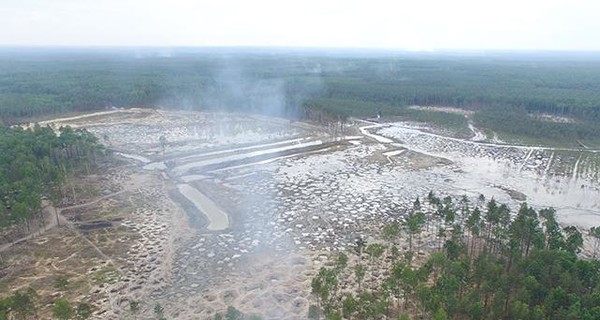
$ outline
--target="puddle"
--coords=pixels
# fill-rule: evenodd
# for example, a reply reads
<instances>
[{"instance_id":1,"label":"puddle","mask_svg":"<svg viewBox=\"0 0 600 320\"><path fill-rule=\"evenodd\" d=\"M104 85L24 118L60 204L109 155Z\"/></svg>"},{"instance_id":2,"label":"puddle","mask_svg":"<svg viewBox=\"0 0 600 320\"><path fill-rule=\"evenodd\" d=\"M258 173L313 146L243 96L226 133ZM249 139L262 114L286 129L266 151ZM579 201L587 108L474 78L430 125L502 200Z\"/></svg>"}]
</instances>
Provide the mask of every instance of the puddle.
<instances>
[{"instance_id":1,"label":"puddle","mask_svg":"<svg viewBox=\"0 0 600 320\"><path fill-rule=\"evenodd\" d=\"M224 230L229 227L229 216L210 199L198 190L187 184L178 184L177 187L180 193L186 198L201 212L206 216L209 222L207 228L209 230L215 231Z\"/></svg>"}]
</instances>

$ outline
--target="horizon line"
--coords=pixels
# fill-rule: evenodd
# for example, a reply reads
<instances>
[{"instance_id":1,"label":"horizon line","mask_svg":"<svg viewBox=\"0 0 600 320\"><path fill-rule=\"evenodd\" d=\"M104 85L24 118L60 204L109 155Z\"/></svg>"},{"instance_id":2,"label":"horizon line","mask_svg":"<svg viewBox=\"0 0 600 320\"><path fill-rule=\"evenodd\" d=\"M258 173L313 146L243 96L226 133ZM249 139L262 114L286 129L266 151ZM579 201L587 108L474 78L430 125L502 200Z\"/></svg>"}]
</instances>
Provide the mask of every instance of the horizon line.
<instances>
[{"instance_id":1,"label":"horizon line","mask_svg":"<svg viewBox=\"0 0 600 320\"><path fill-rule=\"evenodd\" d=\"M589 49L500 49L489 48L485 49L463 48L446 48L416 49L388 47L369 47L329 46L290 46L268 45L110 45L96 44L86 45L64 44L0 44L0 49L39 49L43 48L56 49L264 49L287 50L307 50L324 51L328 50L343 51L381 51L396 52L419 53L443 53L460 52L483 53L489 52L502 53L600 53L600 49L589 50Z\"/></svg>"}]
</instances>

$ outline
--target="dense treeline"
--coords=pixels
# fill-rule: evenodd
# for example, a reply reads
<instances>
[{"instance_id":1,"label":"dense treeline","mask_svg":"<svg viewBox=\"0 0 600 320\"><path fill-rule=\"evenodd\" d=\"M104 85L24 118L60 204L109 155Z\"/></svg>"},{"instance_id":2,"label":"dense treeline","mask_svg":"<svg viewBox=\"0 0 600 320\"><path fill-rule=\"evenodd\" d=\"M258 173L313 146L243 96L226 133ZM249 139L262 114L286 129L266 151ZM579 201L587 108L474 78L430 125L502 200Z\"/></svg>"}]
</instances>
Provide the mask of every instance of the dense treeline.
<instances>
[{"instance_id":1,"label":"dense treeline","mask_svg":"<svg viewBox=\"0 0 600 320\"><path fill-rule=\"evenodd\" d=\"M209 53L194 55L184 55L174 58L138 55L133 52L109 52L68 51L55 54L33 54L22 57L19 53L0 55L0 117L7 125L28 118L60 113L95 110L113 107L172 107L182 109L193 109L212 108L224 110L242 110L287 116L290 109L294 112L310 94L318 89L319 81L315 78L304 78L306 68L301 60L246 56L231 58Z\"/></svg>"},{"instance_id":2,"label":"dense treeline","mask_svg":"<svg viewBox=\"0 0 600 320\"><path fill-rule=\"evenodd\" d=\"M65 184L68 178L79 171L83 170L87 172L94 166L96 161L104 152L102 145L98 143L97 138L88 131L66 127L60 127L58 135L49 127L41 127L37 125L32 129L24 129L20 127L8 127L0 126L0 228L15 224L26 230L30 228L30 222L41 219L41 198L46 197L52 200L59 200L66 193Z\"/></svg>"},{"instance_id":3,"label":"dense treeline","mask_svg":"<svg viewBox=\"0 0 600 320\"><path fill-rule=\"evenodd\" d=\"M431 122L456 128L465 127L465 121L457 115L445 114L441 117L433 112L426 113L403 107L413 105L453 106L475 111L475 125L513 136L529 136L572 141L578 139L599 139L600 133L600 61L572 61L550 60L538 61L534 58L514 59L454 58L428 59L415 59L389 58L375 59L351 60L352 64L345 69L323 71L324 89L320 96L311 100L313 104L348 115L372 115L381 110L383 114L404 116L414 120ZM549 114L572 118L575 123L558 123L536 119L538 114Z\"/></svg>"},{"instance_id":4,"label":"dense treeline","mask_svg":"<svg viewBox=\"0 0 600 320\"><path fill-rule=\"evenodd\" d=\"M544 136L553 139L600 139L600 59L594 56L526 55L504 54L489 56L429 55L351 52L331 54L319 51L296 52L259 50L177 49L168 51L159 49L131 50L122 49L86 50L39 50L16 49L0 52L0 119L6 123L57 113L94 110L110 107L167 107L192 109L213 108L259 112L285 116L302 116L305 105L334 115L351 116L397 115L420 121L431 121L456 128L465 128L465 121L458 115L442 115L405 108L411 105L439 105L460 107L475 111L476 125L509 135ZM531 114L552 114L573 118L578 123L555 123L534 118Z\"/></svg>"},{"instance_id":5,"label":"dense treeline","mask_svg":"<svg viewBox=\"0 0 600 320\"><path fill-rule=\"evenodd\" d=\"M318 318L322 310L328 319L381 319L385 316L406 319L600 319L600 261L593 259L582 259L577 257L584 243L583 236L576 227L559 227L553 208L536 210L523 203L516 213L511 213L508 207L493 200L486 202L482 196L474 207L465 197L456 203L449 197L440 199L430 192L426 206L416 201L413 209L403 218L386 226L381 232L385 242L368 244L359 239L355 247L357 258L351 260L342 252L331 266L322 268L312 281L312 290L321 308L311 307L309 317ZM431 251L426 260L415 250L414 242L420 240ZM600 233L593 227L590 235L597 240ZM404 241L409 241L406 250L399 244Z\"/></svg>"},{"instance_id":6,"label":"dense treeline","mask_svg":"<svg viewBox=\"0 0 600 320\"><path fill-rule=\"evenodd\" d=\"M578 140L596 140L600 138L600 126L595 118L577 120L572 123L567 123L537 120L531 117L527 111L522 108L498 107L494 108L484 108L482 112L477 112L474 116L474 121L478 126L499 132L509 136L524 137L541 137L561 141L568 141L575 142Z\"/></svg>"}]
</instances>

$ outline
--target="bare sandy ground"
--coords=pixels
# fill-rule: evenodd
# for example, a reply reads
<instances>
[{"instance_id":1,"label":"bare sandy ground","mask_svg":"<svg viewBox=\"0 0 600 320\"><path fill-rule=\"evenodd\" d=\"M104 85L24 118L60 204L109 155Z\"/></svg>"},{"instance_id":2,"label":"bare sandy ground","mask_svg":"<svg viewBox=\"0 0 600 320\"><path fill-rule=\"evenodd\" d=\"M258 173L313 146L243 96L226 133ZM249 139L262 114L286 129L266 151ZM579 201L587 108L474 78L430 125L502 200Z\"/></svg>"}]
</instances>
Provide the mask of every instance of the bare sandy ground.
<instances>
[{"instance_id":1,"label":"bare sandy ground","mask_svg":"<svg viewBox=\"0 0 600 320\"><path fill-rule=\"evenodd\" d=\"M348 126L349 132L360 133L357 137L330 137L308 124L291 124L288 120L246 116L133 109L112 111L49 121L56 127L66 124L84 127L100 137L126 164L126 169L107 178L123 192L110 198L115 207L129 208L119 225L113 244L120 244L121 251L95 241L100 235L92 234L87 236L101 251L111 258L117 269L112 280L92 287L88 298L97 300L96 319L130 318L129 301L141 301L142 307L138 318L151 318L154 305L160 302L169 317L180 319L207 319L233 305L246 314L255 314L267 319L305 319L309 305L314 303L310 295L310 280L315 271L339 251L349 253L358 236L375 242L382 225L399 218L417 196L424 197L433 187L453 195L479 196L479 192L496 196L499 201L517 204L505 190L516 190L541 203L565 185L548 182L548 192L525 188L521 182L541 173L556 180L559 172L570 171L580 174L582 167L565 165L570 156L557 153L572 151L494 144L444 137L399 125L355 123ZM183 184L199 192L218 207L205 206L206 200L191 201L177 188ZM588 199L595 189L589 188L579 201L581 206L594 205ZM586 239L586 254L591 254L594 245ZM161 148L160 136L166 137L167 145ZM308 141L324 141L314 145L307 145ZM570 186L567 191L581 193ZM498 188L495 181L505 181ZM586 162L576 157L577 164ZM254 155L252 163L245 163Z\"/></svg>"},{"instance_id":2,"label":"bare sandy ground","mask_svg":"<svg viewBox=\"0 0 600 320\"><path fill-rule=\"evenodd\" d=\"M411 106L408 108L415 110L432 111L437 112L441 112L454 114L458 114L467 116L468 115L472 115L474 112L470 110L463 109L454 107L442 106L418 106L414 105L416 106Z\"/></svg>"}]
</instances>

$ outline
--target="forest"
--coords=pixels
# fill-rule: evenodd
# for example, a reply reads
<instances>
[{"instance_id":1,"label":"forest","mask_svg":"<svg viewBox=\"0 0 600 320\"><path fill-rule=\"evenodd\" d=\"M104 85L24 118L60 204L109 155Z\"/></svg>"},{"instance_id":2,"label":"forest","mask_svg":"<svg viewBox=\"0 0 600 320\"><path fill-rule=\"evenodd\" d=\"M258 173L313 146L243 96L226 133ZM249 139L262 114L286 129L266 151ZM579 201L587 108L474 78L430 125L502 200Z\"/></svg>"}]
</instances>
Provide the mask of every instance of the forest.
<instances>
[{"instance_id":1,"label":"forest","mask_svg":"<svg viewBox=\"0 0 600 320\"><path fill-rule=\"evenodd\" d=\"M472 111L475 125L511 137L540 137L572 143L576 140L600 141L600 58L593 56L550 54L423 54L400 52L338 52L316 51L197 49L102 49L8 49L0 53L0 118L6 125L61 113L79 112L117 107L143 107L189 109L216 109L266 113L279 116L300 117L306 114L307 108L320 110L337 117L372 117L378 114L428 122L453 128L459 133L467 132L465 119L462 115L431 112L407 108L412 105L458 107ZM553 115L568 118L566 122L547 121L536 115Z\"/></svg>"},{"instance_id":2,"label":"forest","mask_svg":"<svg viewBox=\"0 0 600 320\"><path fill-rule=\"evenodd\" d=\"M596 258L600 241L600 229L592 228L589 233L595 244L594 259L583 259L578 256L584 243L582 233L573 226L561 227L556 219L556 212L550 208L537 210L523 203L517 212L512 212L507 206L492 199L487 202L482 194L475 204L464 197L457 201L448 196L440 200L432 191L423 204L417 199L405 217L387 224L381 231L381 241L370 243L358 238L351 257L341 252L328 266L322 267L312 281L312 292L318 304L310 307L309 318L317 319L323 316L328 319L381 319L385 316L397 319L600 319L600 263Z\"/></svg>"},{"instance_id":3,"label":"forest","mask_svg":"<svg viewBox=\"0 0 600 320\"><path fill-rule=\"evenodd\" d=\"M42 215L42 199L52 200L55 204L60 203L68 191L66 185L73 175L81 172L89 173L96 163L105 153L104 147L100 144L95 136L86 130L74 129L67 127L60 127L58 134L50 127L42 127L37 125L30 129L0 126L0 229L5 241L12 241L15 234L27 233L37 223L44 223Z\"/></svg>"},{"instance_id":4,"label":"forest","mask_svg":"<svg viewBox=\"0 0 600 320\"><path fill-rule=\"evenodd\" d=\"M51 200L53 204L59 204L69 191L67 187L73 176L82 173L89 174L99 160L107 153L94 135L87 131L68 127L60 127L57 134L51 127L42 127L36 124L33 128L25 129L17 126L13 127L0 126L0 233L3 243L10 243L36 230L46 224L42 206L44 199ZM38 318L39 296L34 289L30 288L24 291L17 291L0 299L0 319L26 319L32 317ZM88 318L92 314L89 304L81 303L74 308L63 297L56 299L52 309L54 316L59 319L71 319L75 314L79 320ZM55 287L62 292L66 286L66 279L58 278ZM0 264L4 263L2 255L0 255Z\"/></svg>"}]
</instances>

